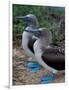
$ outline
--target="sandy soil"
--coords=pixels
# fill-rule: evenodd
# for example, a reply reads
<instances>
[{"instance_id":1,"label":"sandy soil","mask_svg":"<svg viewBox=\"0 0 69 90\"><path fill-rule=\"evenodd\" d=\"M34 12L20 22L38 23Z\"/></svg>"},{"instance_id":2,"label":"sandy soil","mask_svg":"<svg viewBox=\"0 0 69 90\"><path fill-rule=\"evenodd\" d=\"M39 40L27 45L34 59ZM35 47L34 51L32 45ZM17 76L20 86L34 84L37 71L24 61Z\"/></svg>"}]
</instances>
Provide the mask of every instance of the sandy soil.
<instances>
[{"instance_id":1,"label":"sandy soil","mask_svg":"<svg viewBox=\"0 0 69 90\"><path fill-rule=\"evenodd\" d=\"M42 67L39 71L40 72L34 73L33 73L28 70L27 70L26 66L25 66L28 59L28 56L26 56L22 48L18 47L20 48L14 48L13 51L13 85L24 85L37 84L41 84L39 83L40 81L40 77L49 73L50 72ZM65 82L65 76L63 73L62 75L57 78L57 79L52 82L53 83L61 83Z\"/></svg>"}]
</instances>

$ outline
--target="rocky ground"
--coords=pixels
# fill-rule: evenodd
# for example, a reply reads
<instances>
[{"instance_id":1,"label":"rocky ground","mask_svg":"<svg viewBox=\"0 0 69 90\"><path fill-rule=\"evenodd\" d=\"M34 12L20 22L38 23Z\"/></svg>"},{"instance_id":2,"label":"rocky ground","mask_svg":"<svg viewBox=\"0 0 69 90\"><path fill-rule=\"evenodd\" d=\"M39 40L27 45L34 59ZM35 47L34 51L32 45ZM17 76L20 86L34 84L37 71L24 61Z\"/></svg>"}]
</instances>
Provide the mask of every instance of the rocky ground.
<instances>
[{"instance_id":1,"label":"rocky ground","mask_svg":"<svg viewBox=\"0 0 69 90\"><path fill-rule=\"evenodd\" d=\"M38 72L34 73L33 73L28 70L27 70L26 66L25 66L28 59L28 56L26 56L22 48L18 47L16 48L14 48L13 51L13 85L25 85L36 84L40 84L40 77L49 73L49 71L43 68L41 68ZM52 82L53 83L61 83L65 82L65 76L63 73L62 75Z\"/></svg>"}]
</instances>

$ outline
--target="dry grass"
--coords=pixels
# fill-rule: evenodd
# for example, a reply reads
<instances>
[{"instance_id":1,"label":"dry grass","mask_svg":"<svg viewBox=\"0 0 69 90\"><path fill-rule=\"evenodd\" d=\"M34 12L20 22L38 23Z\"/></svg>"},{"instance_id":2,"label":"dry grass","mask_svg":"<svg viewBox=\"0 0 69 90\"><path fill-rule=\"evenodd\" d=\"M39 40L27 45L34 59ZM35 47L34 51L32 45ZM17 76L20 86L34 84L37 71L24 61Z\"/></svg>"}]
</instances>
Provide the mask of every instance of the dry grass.
<instances>
[{"instance_id":1,"label":"dry grass","mask_svg":"<svg viewBox=\"0 0 69 90\"><path fill-rule=\"evenodd\" d=\"M49 73L49 71L43 68L40 68L42 69L38 71L40 72L34 73L30 73L32 72L28 71L25 65L27 61L28 57L29 56L26 56L22 48L18 47L19 48L14 48L13 51L13 85L24 85L37 84L41 84L39 83L40 81L40 77ZM51 83L63 83L65 80L65 75L64 74L59 77L54 81Z\"/></svg>"}]
</instances>

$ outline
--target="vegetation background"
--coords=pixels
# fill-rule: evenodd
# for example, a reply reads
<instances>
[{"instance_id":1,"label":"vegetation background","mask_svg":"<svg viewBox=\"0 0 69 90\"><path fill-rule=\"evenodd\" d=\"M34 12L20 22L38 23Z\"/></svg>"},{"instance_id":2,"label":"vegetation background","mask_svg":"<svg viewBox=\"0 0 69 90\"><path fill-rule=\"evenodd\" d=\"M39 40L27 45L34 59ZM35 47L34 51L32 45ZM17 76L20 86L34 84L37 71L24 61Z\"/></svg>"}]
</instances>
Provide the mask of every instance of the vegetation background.
<instances>
[{"instance_id":1,"label":"vegetation background","mask_svg":"<svg viewBox=\"0 0 69 90\"><path fill-rule=\"evenodd\" d=\"M24 30L25 27L24 22L23 20L18 20L14 18L17 16L23 16L29 14L33 14L37 16L39 22L39 26L41 27L45 27L50 30L51 30L53 36L53 40L54 44L58 44L60 42L65 40L65 8L63 7L59 7L45 6L41 6L29 5L25 5L13 4L13 41L14 45L18 46L19 45L20 47L21 42L22 34Z\"/></svg>"}]
</instances>

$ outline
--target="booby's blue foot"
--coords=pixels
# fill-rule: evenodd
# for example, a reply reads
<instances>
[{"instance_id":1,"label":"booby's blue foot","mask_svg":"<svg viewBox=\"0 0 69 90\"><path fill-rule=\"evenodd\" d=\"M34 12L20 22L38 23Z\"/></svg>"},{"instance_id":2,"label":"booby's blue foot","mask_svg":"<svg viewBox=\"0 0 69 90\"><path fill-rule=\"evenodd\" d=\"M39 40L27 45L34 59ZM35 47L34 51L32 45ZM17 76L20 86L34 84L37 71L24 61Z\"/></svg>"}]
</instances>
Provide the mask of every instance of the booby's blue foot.
<instances>
[{"instance_id":1,"label":"booby's blue foot","mask_svg":"<svg viewBox=\"0 0 69 90\"><path fill-rule=\"evenodd\" d=\"M56 79L56 75L52 73L53 74L46 75L41 77L40 79L40 83L43 84L47 84L52 82Z\"/></svg>"},{"instance_id":2,"label":"booby's blue foot","mask_svg":"<svg viewBox=\"0 0 69 90\"><path fill-rule=\"evenodd\" d=\"M32 72L34 72L34 73L39 71L41 68L41 66L36 62L28 62L26 65L26 66L28 69L29 70Z\"/></svg>"}]
</instances>

